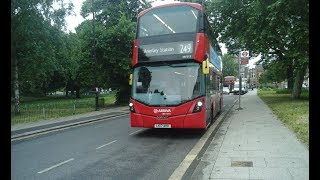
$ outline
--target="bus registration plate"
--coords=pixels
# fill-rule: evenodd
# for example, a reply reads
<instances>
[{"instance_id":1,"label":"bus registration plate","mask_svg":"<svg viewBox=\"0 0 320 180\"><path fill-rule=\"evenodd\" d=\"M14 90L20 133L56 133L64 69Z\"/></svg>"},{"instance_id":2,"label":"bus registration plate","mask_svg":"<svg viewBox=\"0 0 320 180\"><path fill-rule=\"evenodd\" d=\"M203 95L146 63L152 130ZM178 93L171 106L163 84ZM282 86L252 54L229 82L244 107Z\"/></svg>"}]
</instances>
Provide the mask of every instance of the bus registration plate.
<instances>
[{"instance_id":1,"label":"bus registration plate","mask_svg":"<svg viewBox=\"0 0 320 180\"><path fill-rule=\"evenodd\" d=\"M154 124L154 128L171 128L171 124Z\"/></svg>"}]
</instances>

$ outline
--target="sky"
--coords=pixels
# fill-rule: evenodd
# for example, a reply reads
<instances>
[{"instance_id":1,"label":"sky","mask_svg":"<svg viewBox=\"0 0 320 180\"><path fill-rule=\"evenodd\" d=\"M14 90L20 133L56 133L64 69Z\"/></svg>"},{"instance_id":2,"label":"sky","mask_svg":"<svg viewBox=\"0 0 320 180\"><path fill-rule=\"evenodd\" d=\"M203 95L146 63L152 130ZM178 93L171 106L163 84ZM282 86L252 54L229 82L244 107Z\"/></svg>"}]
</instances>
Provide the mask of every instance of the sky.
<instances>
[{"instance_id":1,"label":"sky","mask_svg":"<svg viewBox=\"0 0 320 180\"><path fill-rule=\"evenodd\" d=\"M71 0L74 5L74 9L75 15L73 15L66 17L67 28L67 32L72 31L70 32L75 32L75 28L83 21L85 20L80 14L82 3L86 0ZM156 6L168 3L176 2L178 1L172 0L153 0L156 1L152 3L152 6ZM91 18L90 16L89 18Z\"/></svg>"},{"instance_id":2,"label":"sky","mask_svg":"<svg viewBox=\"0 0 320 180\"><path fill-rule=\"evenodd\" d=\"M75 32L75 29L84 19L80 14L82 3L85 1L83 0L72 0L72 2L74 5L74 9L75 15L70 16L66 17L67 28L67 32L72 31L70 32ZM180 1L172 0L154 0L154 3L153 1L152 6L156 6L169 3L175 2L179 2ZM253 68L255 66L254 63L258 61L260 59L258 55L258 58L254 58L249 60L249 65L248 63L249 68ZM227 53L227 49L223 43L219 43L221 47L222 53L222 54L226 54Z\"/></svg>"},{"instance_id":3,"label":"sky","mask_svg":"<svg viewBox=\"0 0 320 180\"><path fill-rule=\"evenodd\" d=\"M69 32L70 31L75 33L75 29L83 20L84 22L84 19L80 14L82 3L85 1L83 0L72 0L72 2L74 5L74 11L75 15L73 15L66 17L66 20L65 18L67 25L67 32Z\"/></svg>"}]
</instances>

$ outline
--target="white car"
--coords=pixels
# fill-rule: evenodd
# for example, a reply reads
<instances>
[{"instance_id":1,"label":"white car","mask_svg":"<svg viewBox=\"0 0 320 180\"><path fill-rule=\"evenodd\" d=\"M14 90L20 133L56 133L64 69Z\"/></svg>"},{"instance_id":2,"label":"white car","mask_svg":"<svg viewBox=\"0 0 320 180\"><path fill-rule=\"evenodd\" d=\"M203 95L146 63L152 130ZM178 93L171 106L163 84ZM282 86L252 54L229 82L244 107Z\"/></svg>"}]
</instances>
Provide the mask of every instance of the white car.
<instances>
[{"instance_id":1,"label":"white car","mask_svg":"<svg viewBox=\"0 0 320 180\"><path fill-rule=\"evenodd\" d=\"M234 95L239 94L239 82L235 82L234 87L234 88L233 94L236 94ZM240 94L242 95L248 92L247 88L245 83L242 83L241 92Z\"/></svg>"},{"instance_id":2,"label":"white car","mask_svg":"<svg viewBox=\"0 0 320 180\"><path fill-rule=\"evenodd\" d=\"M230 94L230 92L229 87L223 87L223 94Z\"/></svg>"}]
</instances>

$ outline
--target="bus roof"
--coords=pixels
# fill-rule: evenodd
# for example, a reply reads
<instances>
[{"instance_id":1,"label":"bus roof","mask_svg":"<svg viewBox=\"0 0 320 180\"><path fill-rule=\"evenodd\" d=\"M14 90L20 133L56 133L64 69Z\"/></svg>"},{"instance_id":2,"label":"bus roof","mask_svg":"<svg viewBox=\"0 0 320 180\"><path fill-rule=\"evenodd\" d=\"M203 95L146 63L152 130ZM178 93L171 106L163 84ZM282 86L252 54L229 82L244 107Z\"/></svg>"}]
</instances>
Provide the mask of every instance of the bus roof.
<instances>
[{"instance_id":1,"label":"bus roof","mask_svg":"<svg viewBox=\"0 0 320 180\"><path fill-rule=\"evenodd\" d=\"M138 17L140 17L145 14L149 11L153 9L161 8L164 7L177 6L186 5L191 6L202 11L204 11L203 7L201 7L203 6L197 3L185 2L175 2L177 3L172 3L161 5L154 7L149 8L142 11L138 14Z\"/></svg>"}]
</instances>

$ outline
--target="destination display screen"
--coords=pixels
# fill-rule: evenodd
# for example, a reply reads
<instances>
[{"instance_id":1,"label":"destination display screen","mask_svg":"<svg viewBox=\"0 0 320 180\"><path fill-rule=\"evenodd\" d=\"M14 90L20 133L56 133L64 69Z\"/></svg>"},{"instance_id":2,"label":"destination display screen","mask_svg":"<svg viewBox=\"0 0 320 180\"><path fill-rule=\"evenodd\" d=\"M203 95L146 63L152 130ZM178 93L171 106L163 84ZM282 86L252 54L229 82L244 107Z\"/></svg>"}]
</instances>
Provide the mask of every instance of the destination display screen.
<instances>
[{"instance_id":1,"label":"destination display screen","mask_svg":"<svg viewBox=\"0 0 320 180\"><path fill-rule=\"evenodd\" d=\"M140 52L144 54L144 56L149 57L157 56L170 55L187 55L180 58L191 58L191 56L193 52L193 42L191 41L183 41L181 42L177 42L163 43L151 44L145 45L141 45L139 46Z\"/></svg>"}]
</instances>

